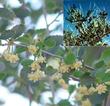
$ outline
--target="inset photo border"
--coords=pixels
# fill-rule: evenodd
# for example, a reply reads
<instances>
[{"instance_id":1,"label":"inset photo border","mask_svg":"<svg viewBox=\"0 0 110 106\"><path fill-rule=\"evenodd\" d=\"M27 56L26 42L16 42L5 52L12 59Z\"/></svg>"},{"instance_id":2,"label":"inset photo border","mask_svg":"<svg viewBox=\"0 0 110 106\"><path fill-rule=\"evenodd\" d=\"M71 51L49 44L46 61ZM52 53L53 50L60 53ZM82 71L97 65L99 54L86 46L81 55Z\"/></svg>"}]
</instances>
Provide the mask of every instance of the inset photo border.
<instances>
[{"instance_id":1,"label":"inset photo border","mask_svg":"<svg viewBox=\"0 0 110 106\"><path fill-rule=\"evenodd\" d=\"M109 3L110 5L110 0L64 0L64 41L66 46L110 46L110 8Z\"/></svg>"}]
</instances>

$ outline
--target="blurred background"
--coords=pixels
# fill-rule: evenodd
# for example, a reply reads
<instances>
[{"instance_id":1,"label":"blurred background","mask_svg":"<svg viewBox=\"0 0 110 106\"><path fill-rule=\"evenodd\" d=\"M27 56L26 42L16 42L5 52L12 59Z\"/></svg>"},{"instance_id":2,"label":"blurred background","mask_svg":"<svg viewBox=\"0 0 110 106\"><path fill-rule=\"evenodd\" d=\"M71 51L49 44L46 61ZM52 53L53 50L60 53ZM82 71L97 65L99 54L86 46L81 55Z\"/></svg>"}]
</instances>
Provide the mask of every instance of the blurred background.
<instances>
[{"instance_id":1,"label":"blurred background","mask_svg":"<svg viewBox=\"0 0 110 106\"><path fill-rule=\"evenodd\" d=\"M59 35L57 36L62 36L63 34L63 0L0 0L0 8L7 7L8 9L12 9L15 13L17 17L10 21L5 20L4 18L0 19L0 29L1 33L4 29L10 29L14 26L21 24L19 23L24 23L27 31L32 29L37 30L39 29L42 30L47 28L46 24L50 25L47 27L49 27L50 35L52 36ZM24 84L17 81L16 82L16 77L19 76L19 71L20 69L16 67L16 65L11 64L7 63L2 60L0 60L0 106L46 106L47 103L51 103L50 102L49 98L53 96L52 95L51 92L47 89L48 90L44 90L44 86L45 84L41 82L38 87L36 87L37 83L33 84L30 86ZM56 94L56 96L55 101L58 102L58 100L68 98L68 93L67 91L63 89L59 89ZM0 54L4 53L2 52L8 47L4 46L0 46ZM31 97L33 93L34 93L34 100L31 100ZM45 21L45 16L44 11L46 14L47 23ZM24 79L23 80L24 82L29 83L31 83ZM6 42L5 41L1 40L2 44ZM45 10L43 10L43 6L45 5ZM8 17L9 16L5 17L8 18ZM62 94L63 96L63 97L61 96ZM37 97L41 96L40 97L40 98ZM31 101L31 105L30 102L30 100ZM63 92L60 91L62 90ZM34 92L33 91L34 88Z\"/></svg>"}]
</instances>

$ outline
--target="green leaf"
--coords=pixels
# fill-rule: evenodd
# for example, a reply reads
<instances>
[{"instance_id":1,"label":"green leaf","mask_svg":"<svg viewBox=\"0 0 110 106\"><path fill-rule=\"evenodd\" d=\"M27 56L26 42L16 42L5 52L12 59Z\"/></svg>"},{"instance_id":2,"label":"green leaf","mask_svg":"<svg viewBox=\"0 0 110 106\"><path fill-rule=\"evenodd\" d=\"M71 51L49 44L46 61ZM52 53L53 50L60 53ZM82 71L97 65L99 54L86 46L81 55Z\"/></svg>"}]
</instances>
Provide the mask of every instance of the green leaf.
<instances>
[{"instance_id":1,"label":"green leaf","mask_svg":"<svg viewBox=\"0 0 110 106\"><path fill-rule=\"evenodd\" d=\"M11 38L13 35L13 31L9 30L7 31L5 31L1 34L0 39L6 40L7 39Z\"/></svg>"},{"instance_id":2,"label":"green leaf","mask_svg":"<svg viewBox=\"0 0 110 106\"><path fill-rule=\"evenodd\" d=\"M84 75L84 72L82 71L76 70L73 72L73 76L80 78Z\"/></svg>"},{"instance_id":3,"label":"green leaf","mask_svg":"<svg viewBox=\"0 0 110 106\"><path fill-rule=\"evenodd\" d=\"M1 19L0 20L0 31L1 33L5 30L8 25L8 20L7 20L3 18Z\"/></svg>"},{"instance_id":4,"label":"green leaf","mask_svg":"<svg viewBox=\"0 0 110 106\"><path fill-rule=\"evenodd\" d=\"M78 57L81 59L83 56L85 52L86 47L81 46L81 47L78 48Z\"/></svg>"},{"instance_id":5,"label":"green leaf","mask_svg":"<svg viewBox=\"0 0 110 106\"><path fill-rule=\"evenodd\" d=\"M50 14L51 13L54 11L56 12L57 11L61 10L62 6L63 7L62 3L63 5L62 1L63 2L62 0L59 1L55 0L47 0L46 3L47 10Z\"/></svg>"},{"instance_id":6,"label":"green leaf","mask_svg":"<svg viewBox=\"0 0 110 106\"><path fill-rule=\"evenodd\" d=\"M15 16L14 12L5 8L0 8L0 17L4 18L9 20L9 19L11 20L16 17Z\"/></svg>"},{"instance_id":7,"label":"green leaf","mask_svg":"<svg viewBox=\"0 0 110 106\"><path fill-rule=\"evenodd\" d=\"M39 8L41 9L31 11L30 15L32 18L34 23L35 21L35 24L37 20L38 22L39 16L43 15L42 14L42 8Z\"/></svg>"},{"instance_id":8,"label":"green leaf","mask_svg":"<svg viewBox=\"0 0 110 106\"><path fill-rule=\"evenodd\" d=\"M89 46L85 47L85 50L83 58L85 63L86 64L91 66L94 62L95 61L100 58L97 57L100 55L98 51L100 51L100 48L96 47L87 47ZM94 54L95 54L95 55L94 56Z\"/></svg>"},{"instance_id":9,"label":"green leaf","mask_svg":"<svg viewBox=\"0 0 110 106\"><path fill-rule=\"evenodd\" d=\"M68 90L70 94L73 93L76 88L76 86L74 85L69 85L69 86Z\"/></svg>"},{"instance_id":10,"label":"green leaf","mask_svg":"<svg viewBox=\"0 0 110 106\"><path fill-rule=\"evenodd\" d=\"M51 36L47 37L44 41L44 44L46 40L46 44L51 47L54 47L55 46L56 47L62 44L63 42L63 37L61 36ZM50 43L52 44L49 44ZM51 46L51 45L52 45L53 46Z\"/></svg>"},{"instance_id":11,"label":"green leaf","mask_svg":"<svg viewBox=\"0 0 110 106\"><path fill-rule=\"evenodd\" d=\"M30 12L27 7L23 5L24 6L22 6L19 8L14 8L13 11L15 12L16 16L22 19L26 18L25 17L30 15Z\"/></svg>"},{"instance_id":12,"label":"green leaf","mask_svg":"<svg viewBox=\"0 0 110 106\"><path fill-rule=\"evenodd\" d=\"M105 64L103 60L99 61L96 61L94 65L95 65L95 68L100 68L104 66L105 66Z\"/></svg>"},{"instance_id":13,"label":"green leaf","mask_svg":"<svg viewBox=\"0 0 110 106\"><path fill-rule=\"evenodd\" d=\"M14 34L13 34L12 38L16 39L18 37L23 33L25 29L24 25L17 25L14 27L13 28L11 31L13 31Z\"/></svg>"},{"instance_id":14,"label":"green leaf","mask_svg":"<svg viewBox=\"0 0 110 106\"><path fill-rule=\"evenodd\" d=\"M1 39L5 40L10 38L14 38L14 39L20 36L24 31L24 26L22 25L18 25L14 27L10 30L5 31L1 34L0 39Z\"/></svg>"},{"instance_id":15,"label":"green leaf","mask_svg":"<svg viewBox=\"0 0 110 106\"><path fill-rule=\"evenodd\" d=\"M110 80L110 73L105 73L106 69L107 68L101 68L97 70L96 73L96 77L99 81L100 79L100 82L105 82Z\"/></svg>"},{"instance_id":16,"label":"green leaf","mask_svg":"<svg viewBox=\"0 0 110 106\"><path fill-rule=\"evenodd\" d=\"M96 77L98 77L102 79L105 75L106 68L99 68L101 69L97 69L96 73Z\"/></svg>"},{"instance_id":17,"label":"green leaf","mask_svg":"<svg viewBox=\"0 0 110 106\"><path fill-rule=\"evenodd\" d=\"M0 80L3 80L7 75L8 74L2 73L0 73Z\"/></svg>"},{"instance_id":18,"label":"green leaf","mask_svg":"<svg viewBox=\"0 0 110 106\"><path fill-rule=\"evenodd\" d=\"M91 76L90 77L90 73L86 72L80 79L81 84L84 85L89 86L89 87L93 84L95 83L95 78Z\"/></svg>"},{"instance_id":19,"label":"green leaf","mask_svg":"<svg viewBox=\"0 0 110 106\"><path fill-rule=\"evenodd\" d=\"M104 99L106 98L107 94L100 95L96 93L94 93L94 94L89 97L89 98L92 104L93 102L94 104L94 106L98 106L96 105L101 106Z\"/></svg>"},{"instance_id":20,"label":"green leaf","mask_svg":"<svg viewBox=\"0 0 110 106\"><path fill-rule=\"evenodd\" d=\"M67 64L73 64L74 63L76 59L74 54L72 52L68 52L65 56L64 58L64 62Z\"/></svg>"},{"instance_id":21,"label":"green leaf","mask_svg":"<svg viewBox=\"0 0 110 106\"><path fill-rule=\"evenodd\" d=\"M48 75L52 75L57 71L50 66L48 66L45 71L46 74Z\"/></svg>"},{"instance_id":22,"label":"green leaf","mask_svg":"<svg viewBox=\"0 0 110 106\"><path fill-rule=\"evenodd\" d=\"M24 35L16 39L16 41L21 41L19 42L28 44L30 43L30 39L31 35Z\"/></svg>"},{"instance_id":23,"label":"green leaf","mask_svg":"<svg viewBox=\"0 0 110 106\"><path fill-rule=\"evenodd\" d=\"M25 59L21 61L21 65L22 64L24 69L28 70L33 61L34 60L27 59Z\"/></svg>"},{"instance_id":24,"label":"green leaf","mask_svg":"<svg viewBox=\"0 0 110 106\"><path fill-rule=\"evenodd\" d=\"M63 48L59 47L58 48L56 51L56 55L63 56L64 56L65 52L65 50Z\"/></svg>"},{"instance_id":25,"label":"green leaf","mask_svg":"<svg viewBox=\"0 0 110 106\"><path fill-rule=\"evenodd\" d=\"M110 47L109 47L105 49L102 54L100 59L103 60L104 60L105 64L106 63L110 62Z\"/></svg>"},{"instance_id":26,"label":"green leaf","mask_svg":"<svg viewBox=\"0 0 110 106\"><path fill-rule=\"evenodd\" d=\"M63 36L58 35L60 36L56 35L58 36L56 36L52 35L49 37L56 41L56 46L58 46L62 44L63 42Z\"/></svg>"},{"instance_id":27,"label":"green leaf","mask_svg":"<svg viewBox=\"0 0 110 106\"><path fill-rule=\"evenodd\" d=\"M35 82L34 85L32 83L31 87L34 87L34 94L33 95L34 99L39 101L41 96L40 94L43 93L41 92L45 90L45 84L44 80L41 80L41 81L37 83L37 86Z\"/></svg>"},{"instance_id":28,"label":"green leaf","mask_svg":"<svg viewBox=\"0 0 110 106\"><path fill-rule=\"evenodd\" d=\"M46 29L38 29L34 32L36 32L36 35L37 33L39 37L44 37L46 33Z\"/></svg>"},{"instance_id":29,"label":"green leaf","mask_svg":"<svg viewBox=\"0 0 110 106\"><path fill-rule=\"evenodd\" d=\"M58 106L71 106L70 102L67 100L61 100L58 104Z\"/></svg>"},{"instance_id":30,"label":"green leaf","mask_svg":"<svg viewBox=\"0 0 110 106\"><path fill-rule=\"evenodd\" d=\"M44 42L38 42L37 45L38 48L43 49L45 47Z\"/></svg>"},{"instance_id":31,"label":"green leaf","mask_svg":"<svg viewBox=\"0 0 110 106\"><path fill-rule=\"evenodd\" d=\"M20 46L16 47L16 53L20 53L26 51L26 48L24 47L18 47Z\"/></svg>"},{"instance_id":32,"label":"green leaf","mask_svg":"<svg viewBox=\"0 0 110 106\"><path fill-rule=\"evenodd\" d=\"M68 83L70 75L70 73L64 73L62 77L65 81L67 83Z\"/></svg>"},{"instance_id":33,"label":"green leaf","mask_svg":"<svg viewBox=\"0 0 110 106\"><path fill-rule=\"evenodd\" d=\"M50 47L48 48L52 48L56 46L56 41L50 37L47 37L44 41L45 46Z\"/></svg>"}]
</instances>

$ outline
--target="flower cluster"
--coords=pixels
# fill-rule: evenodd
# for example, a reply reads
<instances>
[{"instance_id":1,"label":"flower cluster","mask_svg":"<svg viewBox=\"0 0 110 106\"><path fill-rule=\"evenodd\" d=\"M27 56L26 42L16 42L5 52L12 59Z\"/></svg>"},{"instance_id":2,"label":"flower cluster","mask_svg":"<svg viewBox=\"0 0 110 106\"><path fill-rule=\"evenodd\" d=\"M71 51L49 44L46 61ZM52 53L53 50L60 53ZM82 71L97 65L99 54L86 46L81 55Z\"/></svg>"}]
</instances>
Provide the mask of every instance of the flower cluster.
<instances>
[{"instance_id":1,"label":"flower cluster","mask_svg":"<svg viewBox=\"0 0 110 106\"><path fill-rule=\"evenodd\" d=\"M32 54L35 54L38 50L38 48L34 45L29 45L28 47L27 45L28 52Z\"/></svg>"},{"instance_id":2,"label":"flower cluster","mask_svg":"<svg viewBox=\"0 0 110 106\"><path fill-rule=\"evenodd\" d=\"M16 63L19 59L18 55L17 54L9 53L8 52L3 55L3 56L5 60L10 62L11 63Z\"/></svg>"},{"instance_id":3,"label":"flower cluster","mask_svg":"<svg viewBox=\"0 0 110 106\"><path fill-rule=\"evenodd\" d=\"M41 68L40 63L44 63L46 58L42 56L40 56L36 59L38 60L36 60L30 65L32 72L28 74L29 81L30 80L31 80L35 82L36 81L41 80L44 76L45 78L45 74L42 70L41 72Z\"/></svg>"},{"instance_id":4,"label":"flower cluster","mask_svg":"<svg viewBox=\"0 0 110 106\"><path fill-rule=\"evenodd\" d=\"M32 63L30 67L31 67L31 70L34 70L41 69L40 63L41 64L46 62L46 57L40 56L36 59L38 60L36 60Z\"/></svg>"},{"instance_id":5,"label":"flower cluster","mask_svg":"<svg viewBox=\"0 0 110 106\"><path fill-rule=\"evenodd\" d=\"M87 100L82 101L81 106L92 106L92 105L89 99L85 99Z\"/></svg>"},{"instance_id":6,"label":"flower cluster","mask_svg":"<svg viewBox=\"0 0 110 106\"><path fill-rule=\"evenodd\" d=\"M70 70L70 65L64 64L66 63L61 63L58 71L61 73L66 73L70 71L69 68Z\"/></svg>"},{"instance_id":7,"label":"flower cluster","mask_svg":"<svg viewBox=\"0 0 110 106\"><path fill-rule=\"evenodd\" d=\"M88 92L90 95L97 91L93 86L89 88L88 91Z\"/></svg>"},{"instance_id":8,"label":"flower cluster","mask_svg":"<svg viewBox=\"0 0 110 106\"><path fill-rule=\"evenodd\" d=\"M82 94L78 94L78 92L75 96L75 98L77 101L81 101L83 97L83 95Z\"/></svg>"},{"instance_id":9,"label":"flower cluster","mask_svg":"<svg viewBox=\"0 0 110 106\"><path fill-rule=\"evenodd\" d=\"M90 95L96 92L99 94L105 93L107 90L107 86L103 84L100 84L96 86L96 88L92 86L89 88L88 88L85 86L81 86L77 89L77 93L83 95L83 96L88 95Z\"/></svg>"},{"instance_id":10,"label":"flower cluster","mask_svg":"<svg viewBox=\"0 0 110 106\"><path fill-rule=\"evenodd\" d=\"M36 70L36 71L28 74L29 81L30 80L31 80L35 82L36 81L41 80L44 76L45 78L45 73L44 72L40 70Z\"/></svg>"},{"instance_id":11,"label":"flower cluster","mask_svg":"<svg viewBox=\"0 0 110 106\"><path fill-rule=\"evenodd\" d=\"M69 65L60 60L61 59L56 58L52 58L48 60L50 61L47 62L47 66L49 66L54 67L52 68L58 70L58 72L64 74L62 73L67 73L71 71L73 69L80 69L82 66L82 62L77 60L75 63L71 64L69 64Z\"/></svg>"},{"instance_id":12,"label":"flower cluster","mask_svg":"<svg viewBox=\"0 0 110 106\"><path fill-rule=\"evenodd\" d=\"M53 80L57 80L56 81L62 78L62 74L58 72L57 72L55 73L51 76L52 81Z\"/></svg>"},{"instance_id":13,"label":"flower cluster","mask_svg":"<svg viewBox=\"0 0 110 106\"><path fill-rule=\"evenodd\" d=\"M92 86L89 88L88 88L85 86L80 86L77 90L78 93L84 95L82 96L89 95L90 95L94 93L95 92L97 92L99 94L105 93L107 90L107 86L104 84L98 84L96 87L96 88Z\"/></svg>"},{"instance_id":14,"label":"flower cluster","mask_svg":"<svg viewBox=\"0 0 110 106\"><path fill-rule=\"evenodd\" d=\"M104 93L106 93L107 89L107 86L104 84L97 84L97 86L95 87L92 86L90 87L89 88L84 85L85 86L79 86L81 87L77 88L77 92L75 96L75 98L76 100L81 102L82 105L80 106L92 106L90 100L87 98L85 101L84 99L86 97L93 94L94 93L100 94L100 95ZM84 98L83 98L83 97L84 97Z\"/></svg>"},{"instance_id":15,"label":"flower cluster","mask_svg":"<svg viewBox=\"0 0 110 106\"><path fill-rule=\"evenodd\" d=\"M41 68L41 67L37 61L35 61L31 64L30 68L31 66L31 70L36 70Z\"/></svg>"},{"instance_id":16,"label":"flower cluster","mask_svg":"<svg viewBox=\"0 0 110 106\"><path fill-rule=\"evenodd\" d=\"M76 61L75 63L68 65L64 63L61 62L59 69L59 72L64 73L70 72L72 68L73 69L77 70L81 68L82 68L82 62L80 61Z\"/></svg>"},{"instance_id":17,"label":"flower cluster","mask_svg":"<svg viewBox=\"0 0 110 106\"><path fill-rule=\"evenodd\" d=\"M73 63L71 67L73 68L71 69L74 69L79 70L77 69L82 68L82 62L77 60L75 63Z\"/></svg>"},{"instance_id":18,"label":"flower cluster","mask_svg":"<svg viewBox=\"0 0 110 106\"><path fill-rule=\"evenodd\" d=\"M68 84L64 81L65 80L61 78L61 79L58 80L59 85L63 86L62 87L62 88L67 89L68 89Z\"/></svg>"},{"instance_id":19,"label":"flower cluster","mask_svg":"<svg viewBox=\"0 0 110 106\"><path fill-rule=\"evenodd\" d=\"M46 61L46 57L42 56L40 56L37 58L37 62L40 63L45 63Z\"/></svg>"},{"instance_id":20,"label":"flower cluster","mask_svg":"<svg viewBox=\"0 0 110 106\"><path fill-rule=\"evenodd\" d=\"M86 86L80 86L77 90L78 93L84 95L88 95L89 94L88 89Z\"/></svg>"},{"instance_id":21,"label":"flower cluster","mask_svg":"<svg viewBox=\"0 0 110 106\"><path fill-rule=\"evenodd\" d=\"M96 89L99 95L100 94L105 93L107 90L107 86L104 84L100 84L98 85L97 85Z\"/></svg>"}]
</instances>

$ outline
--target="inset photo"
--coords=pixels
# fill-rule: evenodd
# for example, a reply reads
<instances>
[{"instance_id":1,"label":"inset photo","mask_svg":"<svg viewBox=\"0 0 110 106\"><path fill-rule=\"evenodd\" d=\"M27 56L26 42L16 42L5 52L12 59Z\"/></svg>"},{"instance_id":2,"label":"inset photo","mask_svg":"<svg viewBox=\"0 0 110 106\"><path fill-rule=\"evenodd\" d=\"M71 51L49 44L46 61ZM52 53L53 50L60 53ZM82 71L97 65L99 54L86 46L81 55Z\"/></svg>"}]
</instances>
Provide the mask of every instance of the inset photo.
<instances>
[{"instance_id":1,"label":"inset photo","mask_svg":"<svg viewBox=\"0 0 110 106\"><path fill-rule=\"evenodd\" d=\"M110 0L64 0L64 42L66 46L110 46L110 8L109 3L110 5Z\"/></svg>"}]
</instances>

